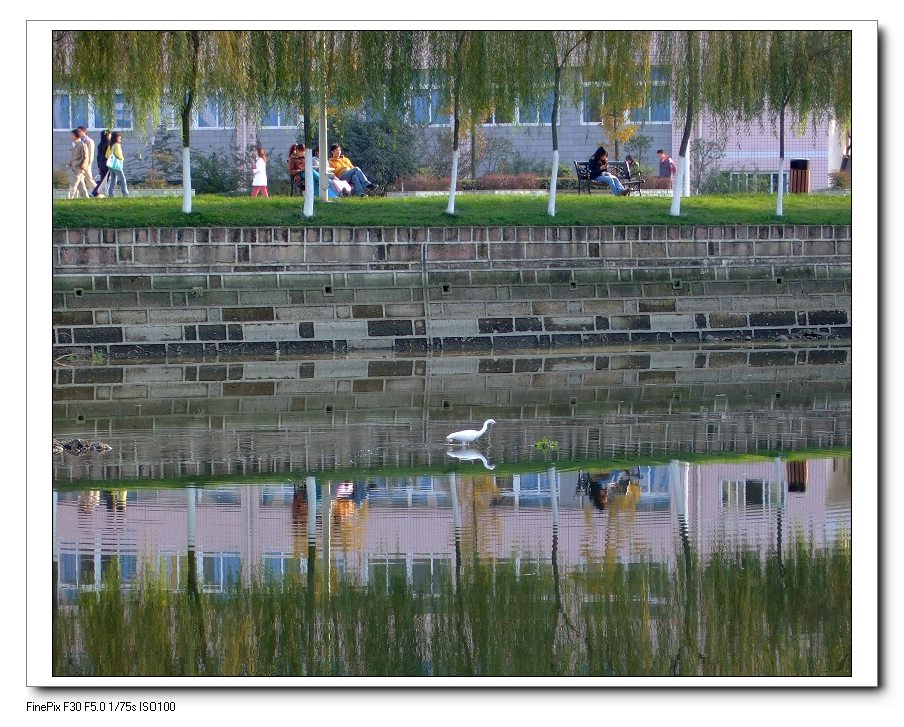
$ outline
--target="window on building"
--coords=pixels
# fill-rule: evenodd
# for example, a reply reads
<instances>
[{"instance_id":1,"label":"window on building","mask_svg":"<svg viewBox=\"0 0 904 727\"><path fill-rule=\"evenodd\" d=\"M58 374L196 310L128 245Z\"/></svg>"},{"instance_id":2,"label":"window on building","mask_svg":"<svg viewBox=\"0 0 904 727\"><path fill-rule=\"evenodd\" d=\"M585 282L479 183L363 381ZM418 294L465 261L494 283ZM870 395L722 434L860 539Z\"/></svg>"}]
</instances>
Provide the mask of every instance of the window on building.
<instances>
[{"instance_id":1,"label":"window on building","mask_svg":"<svg viewBox=\"0 0 904 727\"><path fill-rule=\"evenodd\" d=\"M287 553L277 552L271 553L264 553L262 557L262 574L265 579L271 579L277 581L283 581L288 575L292 574L297 575L306 571L306 562L304 563L298 558Z\"/></svg>"},{"instance_id":2,"label":"window on building","mask_svg":"<svg viewBox=\"0 0 904 727\"><path fill-rule=\"evenodd\" d=\"M593 84L585 83L583 87L582 110L582 123L587 124L595 124L602 122L602 108L604 101L604 92L601 84Z\"/></svg>"},{"instance_id":3,"label":"window on building","mask_svg":"<svg viewBox=\"0 0 904 727\"><path fill-rule=\"evenodd\" d=\"M655 66L651 69L650 86L644 107L632 110L630 116L631 122L643 124L650 123L669 123L671 119L671 106L670 92L667 73L662 66Z\"/></svg>"},{"instance_id":4,"label":"window on building","mask_svg":"<svg viewBox=\"0 0 904 727\"><path fill-rule=\"evenodd\" d=\"M194 128L203 129L215 129L230 128L228 115L221 96L215 96L207 101L204 105L198 108Z\"/></svg>"},{"instance_id":5,"label":"window on building","mask_svg":"<svg viewBox=\"0 0 904 727\"><path fill-rule=\"evenodd\" d=\"M53 130L71 130L79 126L89 127L89 122L92 118L89 108L89 97L62 93L53 95Z\"/></svg>"},{"instance_id":6,"label":"window on building","mask_svg":"<svg viewBox=\"0 0 904 727\"><path fill-rule=\"evenodd\" d=\"M422 86L413 94L410 109L410 118L412 123L422 126L433 125L449 125L451 120L449 114L441 105L440 100L441 96L439 90L431 88L424 81Z\"/></svg>"},{"instance_id":7,"label":"window on building","mask_svg":"<svg viewBox=\"0 0 904 727\"><path fill-rule=\"evenodd\" d=\"M520 105L518 111L519 124L537 125L550 124L553 105L553 91L548 91L542 98L539 104L532 102L528 102Z\"/></svg>"},{"instance_id":8,"label":"window on building","mask_svg":"<svg viewBox=\"0 0 904 727\"><path fill-rule=\"evenodd\" d=\"M112 122L104 117L104 110L95 105L93 112L93 128L99 129L110 128L118 130L127 130L132 128L132 115L125 102L123 94L116 94L114 98L114 117Z\"/></svg>"},{"instance_id":9,"label":"window on building","mask_svg":"<svg viewBox=\"0 0 904 727\"><path fill-rule=\"evenodd\" d=\"M239 555L235 553L217 553L203 555L201 569L205 591L223 591L231 584L238 583L241 573L241 560Z\"/></svg>"},{"instance_id":10,"label":"window on building","mask_svg":"<svg viewBox=\"0 0 904 727\"><path fill-rule=\"evenodd\" d=\"M484 125L510 125L515 123L517 115L517 109L513 109L508 111L499 110L495 110L486 117L484 121Z\"/></svg>"},{"instance_id":11,"label":"window on building","mask_svg":"<svg viewBox=\"0 0 904 727\"><path fill-rule=\"evenodd\" d=\"M301 124L301 116L300 111L296 108L283 109L262 107L260 114L260 124L261 128L298 128Z\"/></svg>"}]
</instances>

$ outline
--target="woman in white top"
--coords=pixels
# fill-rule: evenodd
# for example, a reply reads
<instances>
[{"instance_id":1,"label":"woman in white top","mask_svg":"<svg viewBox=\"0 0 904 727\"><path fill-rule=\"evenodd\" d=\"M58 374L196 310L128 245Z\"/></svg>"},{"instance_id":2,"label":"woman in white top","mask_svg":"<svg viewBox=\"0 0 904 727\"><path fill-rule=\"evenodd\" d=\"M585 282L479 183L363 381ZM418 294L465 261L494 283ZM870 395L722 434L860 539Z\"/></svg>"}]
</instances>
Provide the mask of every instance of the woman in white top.
<instances>
[{"instance_id":1,"label":"woman in white top","mask_svg":"<svg viewBox=\"0 0 904 727\"><path fill-rule=\"evenodd\" d=\"M266 166L267 158L265 150L259 146L256 151L258 157L253 168L254 175L252 183L252 188L251 195L254 199L262 191L264 198L269 198L267 186L267 179Z\"/></svg>"}]
</instances>

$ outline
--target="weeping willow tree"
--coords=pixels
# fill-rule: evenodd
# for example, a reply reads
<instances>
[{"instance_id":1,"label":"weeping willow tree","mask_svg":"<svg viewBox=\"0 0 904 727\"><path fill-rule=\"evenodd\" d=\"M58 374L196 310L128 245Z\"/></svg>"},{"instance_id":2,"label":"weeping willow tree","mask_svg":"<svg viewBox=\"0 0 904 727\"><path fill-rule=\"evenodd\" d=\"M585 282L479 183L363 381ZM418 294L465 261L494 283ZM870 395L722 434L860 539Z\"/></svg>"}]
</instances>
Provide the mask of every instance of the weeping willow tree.
<instances>
[{"instance_id":1,"label":"weeping willow tree","mask_svg":"<svg viewBox=\"0 0 904 727\"><path fill-rule=\"evenodd\" d=\"M192 122L197 109L211 101L216 101L224 112L233 112L242 105L248 88L249 57L248 34L240 31L165 30L161 31L57 31L53 40L53 80L56 88L93 97L98 108L107 118L114 119L115 97L120 93L139 124L157 123L162 113L174 113L180 119L183 153L183 212L190 213L192 204L190 139Z\"/></svg>"},{"instance_id":2,"label":"weeping willow tree","mask_svg":"<svg viewBox=\"0 0 904 727\"><path fill-rule=\"evenodd\" d=\"M450 189L446 214L455 215L455 207L461 133L463 128L479 123L480 116L496 102L498 66L494 61L495 42L499 34L486 31L458 29L428 31L425 36L429 69L428 75L430 86L439 92L440 106L449 109L451 120L452 157Z\"/></svg>"},{"instance_id":3,"label":"weeping willow tree","mask_svg":"<svg viewBox=\"0 0 904 727\"><path fill-rule=\"evenodd\" d=\"M690 30L661 32L658 36L659 56L668 73L673 105L677 115L683 117L683 125L678 157L678 170L673 186L670 214L674 216L680 215L680 201L685 179L688 175L688 148L692 129L705 107L704 83L706 71L707 31Z\"/></svg>"},{"instance_id":4,"label":"weeping willow tree","mask_svg":"<svg viewBox=\"0 0 904 727\"><path fill-rule=\"evenodd\" d=\"M772 31L761 35L764 49L760 56L761 88L766 107L776 120L778 127L779 147L776 215L783 215L783 186L781 182L785 166L785 138L786 120L799 129L818 119L833 116L843 125L849 125L851 114L851 34L847 31Z\"/></svg>"},{"instance_id":5,"label":"weeping willow tree","mask_svg":"<svg viewBox=\"0 0 904 727\"><path fill-rule=\"evenodd\" d=\"M313 180L312 150L314 137L313 126L313 111L315 99L322 103L323 98L324 76L333 67L332 58L324 58L322 31L255 31L250 36L249 43L254 73L249 75L246 94L258 108L276 108L284 111L297 110L301 113L302 135L305 146L305 188L303 200L303 216L313 217L315 190Z\"/></svg>"},{"instance_id":6,"label":"weeping willow tree","mask_svg":"<svg viewBox=\"0 0 904 727\"><path fill-rule=\"evenodd\" d=\"M601 31L588 38L587 59L583 71L585 80L598 82L602 88L601 116L603 120L602 125L615 149L615 158L620 158L619 143L625 143L633 134L634 126L625 121L627 110L644 107L650 87L650 34L631 31Z\"/></svg>"},{"instance_id":7,"label":"weeping willow tree","mask_svg":"<svg viewBox=\"0 0 904 727\"><path fill-rule=\"evenodd\" d=\"M562 96L577 99L582 90L579 74L567 72L570 67L577 66L580 59L587 61L589 54L582 52L596 31L555 30L519 33L511 39L508 55L512 59L511 70L516 79L520 99L538 102L547 90L552 90L552 105L550 115L550 124L552 152L548 214L553 217L556 213L556 194L559 163L558 119Z\"/></svg>"},{"instance_id":8,"label":"weeping willow tree","mask_svg":"<svg viewBox=\"0 0 904 727\"><path fill-rule=\"evenodd\" d=\"M250 42L253 73L248 75L249 85L246 95L261 107L296 109L300 107L303 139L305 146L305 185L303 216L313 218L315 189L313 181L312 150L315 138L314 121L319 114L320 122L317 137L322 159L327 159L326 115L336 110L367 108L379 112L389 109L402 109L411 94L417 61L422 55L419 33L398 31L261 31L252 33ZM328 177L324 174L320 176L320 199L327 199Z\"/></svg>"},{"instance_id":9,"label":"weeping willow tree","mask_svg":"<svg viewBox=\"0 0 904 727\"><path fill-rule=\"evenodd\" d=\"M549 116L552 152L548 208L548 214L555 217L559 153L558 124L559 111L563 98L577 102L582 98L584 81L600 84L607 105L620 106L622 110L633 107L642 93L649 75L649 34L632 31L588 31L558 30L509 33L500 41L500 60L503 70L500 77L500 84L505 98L514 97L522 104L529 103L542 107L544 101L551 93L552 101Z\"/></svg>"}]
</instances>

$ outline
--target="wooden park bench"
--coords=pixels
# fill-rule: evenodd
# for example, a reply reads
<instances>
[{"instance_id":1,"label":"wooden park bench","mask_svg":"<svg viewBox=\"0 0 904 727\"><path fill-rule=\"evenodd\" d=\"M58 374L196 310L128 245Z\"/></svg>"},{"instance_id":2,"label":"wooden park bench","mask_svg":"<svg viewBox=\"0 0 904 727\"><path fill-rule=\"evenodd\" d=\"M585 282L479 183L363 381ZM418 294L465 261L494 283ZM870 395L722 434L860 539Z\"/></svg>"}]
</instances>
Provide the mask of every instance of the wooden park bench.
<instances>
[{"instance_id":1,"label":"wooden park bench","mask_svg":"<svg viewBox=\"0 0 904 727\"><path fill-rule=\"evenodd\" d=\"M638 174L633 175L627 179L627 169L624 161L608 161L609 170L630 193L635 192L642 196L641 190L645 182L644 178ZM582 189L586 189L588 194L593 187L609 189L608 183L592 180L589 175L589 167L588 162L581 162L573 160L578 182L578 193L580 194Z\"/></svg>"}]
</instances>

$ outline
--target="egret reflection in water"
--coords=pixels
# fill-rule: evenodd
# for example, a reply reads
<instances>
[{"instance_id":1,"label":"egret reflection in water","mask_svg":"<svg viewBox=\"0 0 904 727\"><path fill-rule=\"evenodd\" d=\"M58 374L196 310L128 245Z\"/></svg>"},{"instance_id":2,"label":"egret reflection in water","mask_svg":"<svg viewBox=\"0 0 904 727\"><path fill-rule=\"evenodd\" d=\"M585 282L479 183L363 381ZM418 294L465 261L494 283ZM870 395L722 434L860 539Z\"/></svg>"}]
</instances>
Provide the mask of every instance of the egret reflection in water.
<instances>
[{"instance_id":1,"label":"egret reflection in water","mask_svg":"<svg viewBox=\"0 0 904 727\"><path fill-rule=\"evenodd\" d=\"M494 470L496 465L489 463L485 456L481 453L472 449L462 449L458 450L452 449L446 452L448 456L458 460L467 461L480 461L487 470Z\"/></svg>"}]
</instances>

